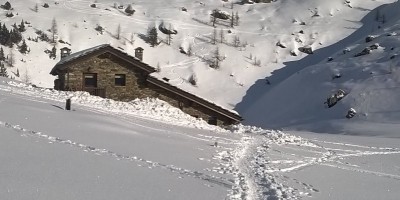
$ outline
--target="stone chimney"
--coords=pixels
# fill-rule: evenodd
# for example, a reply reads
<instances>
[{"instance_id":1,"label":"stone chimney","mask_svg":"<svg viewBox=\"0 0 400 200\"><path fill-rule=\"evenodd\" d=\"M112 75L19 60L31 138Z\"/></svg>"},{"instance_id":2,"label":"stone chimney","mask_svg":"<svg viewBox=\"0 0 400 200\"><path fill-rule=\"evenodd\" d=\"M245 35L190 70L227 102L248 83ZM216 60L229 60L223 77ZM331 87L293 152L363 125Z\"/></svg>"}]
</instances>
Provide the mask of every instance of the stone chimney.
<instances>
[{"instance_id":1,"label":"stone chimney","mask_svg":"<svg viewBox=\"0 0 400 200\"><path fill-rule=\"evenodd\" d=\"M139 59L141 61L143 61L143 51L144 49L140 47L139 47L135 49L135 57Z\"/></svg>"},{"instance_id":2,"label":"stone chimney","mask_svg":"<svg viewBox=\"0 0 400 200\"><path fill-rule=\"evenodd\" d=\"M60 49L61 53L61 59L62 59L70 55L71 53L71 49L67 48L68 47L64 47Z\"/></svg>"}]
</instances>

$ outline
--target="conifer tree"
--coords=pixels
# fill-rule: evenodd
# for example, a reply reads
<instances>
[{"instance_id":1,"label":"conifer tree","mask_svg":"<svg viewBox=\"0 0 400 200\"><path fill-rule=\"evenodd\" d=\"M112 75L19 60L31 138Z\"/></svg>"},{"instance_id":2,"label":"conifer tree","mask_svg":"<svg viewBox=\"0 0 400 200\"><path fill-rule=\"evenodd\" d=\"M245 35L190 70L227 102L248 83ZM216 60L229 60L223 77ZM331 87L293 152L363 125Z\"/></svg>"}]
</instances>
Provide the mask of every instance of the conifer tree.
<instances>
[{"instance_id":1,"label":"conifer tree","mask_svg":"<svg viewBox=\"0 0 400 200\"><path fill-rule=\"evenodd\" d=\"M12 48L11 46L10 51L7 57L7 61L10 67L14 67L15 62L15 58L13 46Z\"/></svg>"},{"instance_id":2,"label":"conifer tree","mask_svg":"<svg viewBox=\"0 0 400 200\"><path fill-rule=\"evenodd\" d=\"M24 20L22 20L18 28L19 32L25 32L26 30Z\"/></svg>"},{"instance_id":3,"label":"conifer tree","mask_svg":"<svg viewBox=\"0 0 400 200\"><path fill-rule=\"evenodd\" d=\"M53 46L52 49L49 54L49 58L54 59L56 59L56 56L57 50L55 46Z\"/></svg>"},{"instance_id":4,"label":"conifer tree","mask_svg":"<svg viewBox=\"0 0 400 200\"><path fill-rule=\"evenodd\" d=\"M4 51L2 47L0 47L0 61L5 61L5 56Z\"/></svg>"},{"instance_id":5,"label":"conifer tree","mask_svg":"<svg viewBox=\"0 0 400 200\"><path fill-rule=\"evenodd\" d=\"M233 42L234 47L239 47L241 42L240 43L240 39L239 36L235 35L233 41Z\"/></svg>"},{"instance_id":6,"label":"conifer tree","mask_svg":"<svg viewBox=\"0 0 400 200\"><path fill-rule=\"evenodd\" d=\"M29 53L28 52L28 47L25 40L24 39L21 45L21 46L18 47L19 51L23 54Z\"/></svg>"},{"instance_id":7,"label":"conifer tree","mask_svg":"<svg viewBox=\"0 0 400 200\"><path fill-rule=\"evenodd\" d=\"M171 32L168 32L167 35L167 44L170 45L172 40L172 36ZM170 23L169 26L169 30L172 30L172 27Z\"/></svg>"},{"instance_id":8,"label":"conifer tree","mask_svg":"<svg viewBox=\"0 0 400 200\"><path fill-rule=\"evenodd\" d=\"M212 55L213 61L213 63L211 67L216 68L214 69L219 69L220 67L220 63L223 61L224 57L222 57L218 46L217 46L215 51L213 53L213 57Z\"/></svg>"},{"instance_id":9,"label":"conifer tree","mask_svg":"<svg viewBox=\"0 0 400 200\"><path fill-rule=\"evenodd\" d=\"M9 40L10 36L10 33L5 24L2 25L2 27L0 23L0 44L2 45L6 45Z\"/></svg>"},{"instance_id":10,"label":"conifer tree","mask_svg":"<svg viewBox=\"0 0 400 200\"><path fill-rule=\"evenodd\" d=\"M6 68L3 63L3 62L0 61L0 76L3 77L8 77L7 69Z\"/></svg>"},{"instance_id":11,"label":"conifer tree","mask_svg":"<svg viewBox=\"0 0 400 200\"><path fill-rule=\"evenodd\" d=\"M235 24L235 19L233 11L232 12L230 22L230 26L233 28Z\"/></svg>"},{"instance_id":12,"label":"conifer tree","mask_svg":"<svg viewBox=\"0 0 400 200\"><path fill-rule=\"evenodd\" d=\"M222 28L220 30L220 35L219 33L220 37L220 43L223 43L225 39L225 35Z\"/></svg>"},{"instance_id":13,"label":"conifer tree","mask_svg":"<svg viewBox=\"0 0 400 200\"><path fill-rule=\"evenodd\" d=\"M51 42L54 43L55 43L56 35L58 32L56 19L54 17L52 21L51 29L50 29L52 34L52 38Z\"/></svg>"},{"instance_id":14,"label":"conifer tree","mask_svg":"<svg viewBox=\"0 0 400 200\"><path fill-rule=\"evenodd\" d=\"M21 42L23 37L22 36L21 31L20 33L18 29L13 29L10 31L9 46L12 46L13 44L17 44Z\"/></svg>"},{"instance_id":15,"label":"conifer tree","mask_svg":"<svg viewBox=\"0 0 400 200\"><path fill-rule=\"evenodd\" d=\"M217 40L217 31L215 27L213 30L212 38L211 36L211 42L212 44L216 44Z\"/></svg>"},{"instance_id":16,"label":"conifer tree","mask_svg":"<svg viewBox=\"0 0 400 200\"><path fill-rule=\"evenodd\" d=\"M239 20L240 18L237 10L235 17L235 25L238 26L239 26Z\"/></svg>"},{"instance_id":17,"label":"conifer tree","mask_svg":"<svg viewBox=\"0 0 400 200\"><path fill-rule=\"evenodd\" d=\"M213 27L215 27L215 24L217 20L217 17L216 16L218 12L218 9L214 9L210 15L210 20L212 24Z\"/></svg>"},{"instance_id":18,"label":"conifer tree","mask_svg":"<svg viewBox=\"0 0 400 200\"><path fill-rule=\"evenodd\" d=\"M156 46L158 43L158 34L157 29L154 25L150 25L152 26L149 26L147 33L147 37L148 41L152 47Z\"/></svg>"},{"instance_id":19,"label":"conifer tree","mask_svg":"<svg viewBox=\"0 0 400 200\"><path fill-rule=\"evenodd\" d=\"M116 31L115 39L116 38L118 41L120 39L121 35L121 26L119 23Z\"/></svg>"}]
</instances>

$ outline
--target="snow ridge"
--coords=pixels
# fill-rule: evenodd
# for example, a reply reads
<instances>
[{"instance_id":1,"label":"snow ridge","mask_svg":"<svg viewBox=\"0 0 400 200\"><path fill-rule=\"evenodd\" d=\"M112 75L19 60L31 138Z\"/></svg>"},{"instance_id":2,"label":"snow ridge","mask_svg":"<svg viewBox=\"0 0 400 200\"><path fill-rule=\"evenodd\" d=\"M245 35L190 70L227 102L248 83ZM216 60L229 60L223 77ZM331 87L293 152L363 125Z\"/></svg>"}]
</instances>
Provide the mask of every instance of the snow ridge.
<instances>
[{"instance_id":1,"label":"snow ridge","mask_svg":"<svg viewBox=\"0 0 400 200\"><path fill-rule=\"evenodd\" d=\"M72 103L72 106L81 106L94 108L100 111L113 113L116 114L122 114L133 115L138 117L150 119L162 122L176 125L185 126L208 130L225 132L227 131L219 127L213 126L202 120L183 113L180 109L176 108L161 100L153 98L138 99L128 102L124 102L101 98L102 97L93 96L86 92L77 92L61 91L45 88L38 88L28 84L12 81L7 81L7 84L13 87L6 87L0 84L0 90L9 90L14 93L26 95L36 98L40 97L40 98L52 100L59 102L64 103L66 99L71 99Z\"/></svg>"}]
</instances>

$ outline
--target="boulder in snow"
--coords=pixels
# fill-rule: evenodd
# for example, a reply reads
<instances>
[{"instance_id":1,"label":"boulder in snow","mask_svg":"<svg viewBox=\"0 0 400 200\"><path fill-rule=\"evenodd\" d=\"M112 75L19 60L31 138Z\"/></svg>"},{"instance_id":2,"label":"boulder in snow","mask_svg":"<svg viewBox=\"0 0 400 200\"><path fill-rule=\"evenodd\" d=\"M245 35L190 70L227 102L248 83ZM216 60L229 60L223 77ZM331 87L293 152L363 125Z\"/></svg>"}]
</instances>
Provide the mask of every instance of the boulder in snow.
<instances>
[{"instance_id":1,"label":"boulder in snow","mask_svg":"<svg viewBox=\"0 0 400 200\"><path fill-rule=\"evenodd\" d=\"M349 119L353 118L356 114L356 110L354 108L350 108L348 111L347 115L346 116L347 119Z\"/></svg>"},{"instance_id":2,"label":"boulder in snow","mask_svg":"<svg viewBox=\"0 0 400 200\"><path fill-rule=\"evenodd\" d=\"M365 40L366 44L367 43L372 41L377 37L373 36L370 35L366 37Z\"/></svg>"},{"instance_id":3,"label":"boulder in snow","mask_svg":"<svg viewBox=\"0 0 400 200\"><path fill-rule=\"evenodd\" d=\"M278 46L282 48L286 48L286 46L279 41L276 43L276 46Z\"/></svg>"},{"instance_id":4,"label":"boulder in snow","mask_svg":"<svg viewBox=\"0 0 400 200\"><path fill-rule=\"evenodd\" d=\"M365 55L370 54L372 50L378 49L379 45L377 42L376 44L374 44L370 46L363 49L363 51L360 51L362 52L356 54L356 55L353 56L356 57L357 57Z\"/></svg>"},{"instance_id":5,"label":"boulder in snow","mask_svg":"<svg viewBox=\"0 0 400 200\"><path fill-rule=\"evenodd\" d=\"M327 104L328 106L328 108L330 108L334 106L339 101L343 98L345 97L346 93L344 90L339 89L337 92L328 97L326 102L323 104Z\"/></svg>"},{"instance_id":6,"label":"boulder in snow","mask_svg":"<svg viewBox=\"0 0 400 200\"><path fill-rule=\"evenodd\" d=\"M177 34L178 32L175 28L171 23L163 22L161 22L159 26L159 29L162 33L170 35L168 34Z\"/></svg>"},{"instance_id":7,"label":"boulder in snow","mask_svg":"<svg viewBox=\"0 0 400 200\"><path fill-rule=\"evenodd\" d=\"M308 54L313 54L313 51L311 46L307 46L303 47L299 47L298 50L301 52Z\"/></svg>"},{"instance_id":8,"label":"boulder in snow","mask_svg":"<svg viewBox=\"0 0 400 200\"><path fill-rule=\"evenodd\" d=\"M230 14L228 12L219 10L220 9L214 9L211 14L212 16L216 18L225 20L230 19Z\"/></svg>"}]
</instances>

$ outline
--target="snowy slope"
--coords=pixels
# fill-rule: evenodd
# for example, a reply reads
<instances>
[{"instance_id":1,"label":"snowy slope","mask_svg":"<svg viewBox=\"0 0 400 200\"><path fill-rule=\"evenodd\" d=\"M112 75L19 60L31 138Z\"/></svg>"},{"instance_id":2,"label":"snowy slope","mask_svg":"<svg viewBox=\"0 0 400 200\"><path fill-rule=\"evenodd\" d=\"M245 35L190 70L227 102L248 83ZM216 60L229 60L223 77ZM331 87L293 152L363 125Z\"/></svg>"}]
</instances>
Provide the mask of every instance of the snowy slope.
<instances>
[{"instance_id":1,"label":"snowy slope","mask_svg":"<svg viewBox=\"0 0 400 200\"><path fill-rule=\"evenodd\" d=\"M144 61L154 66L160 66L161 70L160 77L169 77L170 83L228 108L235 108L241 112L253 102L244 101L246 105L236 106L245 97L251 95L248 90L257 80L270 76L273 71L286 66L285 62L296 60L306 56L297 49L304 46L311 46L314 50L330 45L347 36L361 26L359 20L371 10L385 3L393 2L393 0L370 1L354 0L349 4L342 1L307 0L297 1L282 0L270 3L245 5L234 4L231 10L231 2L215 1L176 1L172 0L142 1L134 1L133 8L137 11L131 16L125 15L123 9L114 8L114 3L126 7L130 1L99 0L95 1L71 0L45 1L27 0L12 2L14 17L8 18L4 16L6 11L0 9L1 21L9 26L15 23L19 24L22 19L31 23L23 37L36 38L35 30L43 30L47 35L53 18L57 21L58 32L57 38L69 43L74 52L105 43L109 43L132 53L134 48L140 46L144 48ZM48 43L27 41L31 51L28 55L21 55L16 51L16 67L8 69L16 73L18 68L21 74L20 79L45 87L52 87L54 78L48 73L58 60L49 59L47 54L43 53L46 49L51 49L53 45ZM153 49L140 38L145 34L148 26L153 24L157 26L163 21L172 25L179 33L173 37L171 46L162 43ZM223 43L211 44L211 38L214 28L210 25L209 13L216 8L231 13L238 13L240 17L239 26L229 27L229 22L217 22L218 39L220 30L224 30L225 38ZM212 55L217 46L226 58L218 70L208 67L208 61L212 60ZM189 57L179 52L180 47L187 49L190 44L193 48L193 56ZM198 78L197 86L192 86L188 81L193 74ZM241 47L234 47L232 43L235 36L241 40ZM121 28L121 40L114 39L119 24ZM93 29L100 24L105 30L103 35ZM165 40L167 36L159 31L159 40ZM275 45L279 41L287 47L283 49ZM56 43L57 49L69 45ZM33 11L36 3L38 4L38 12ZM291 51L295 52L299 56L290 56ZM49 3L49 8L41 7L45 3ZM253 65L257 60L260 66ZM96 8L90 7L95 2ZM188 11L181 11L184 6ZM4 47L6 54L10 51Z\"/></svg>"},{"instance_id":2,"label":"snowy slope","mask_svg":"<svg viewBox=\"0 0 400 200\"><path fill-rule=\"evenodd\" d=\"M0 196L4 199L144 199L224 199L239 200L278 199L361 199L366 200L381 199L396 200L400 194L397 189L400 185L399 161L400 145L399 139L345 136L304 133L293 133L302 137L292 135L277 131L263 130L255 127L237 126L228 131L206 125L199 121L193 121L182 113L166 112L157 108L168 106L160 102L136 101L136 110L128 109L117 102L110 102L108 107L96 107L102 101L78 92L67 94L73 97L73 111L63 110L65 96L56 92L45 91L0 78L0 181ZM143 119L145 111L152 112L154 119ZM179 126L173 124L173 117L179 120ZM169 113L169 117L162 117L165 113ZM194 124L204 129L194 128Z\"/></svg>"},{"instance_id":3,"label":"snowy slope","mask_svg":"<svg viewBox=\"0 0 400 200\"><path fill-rule=\"evenodd\" d=\"M381 7L373 11L363 19L364 26L355 33L358 39L352 43L342 44L342 49L326 57L317 52L304 60L311 60L315 56L319 56L322 61L315 65L307 67L273 87L246 111L245 117L249 123L265 127L289 127L322 132L355 133L369 135L390 135L398 138L399 108L399 71L400 61L398 55L400 51L400 16L398 12L400 5L400 1ZM324 103L330 95L334 94L339 89L344 90L348 95L331 108L327 108ZM370 54L358 57L354 57L366 48L376 44L380 46L376 49L372 49ZM349 120L344 117L350 108L354 108L358 113L355 118ZM385 18L385 23L375 21L378 12ZM368 36L374 36L374 41L366 42ZM353 35L342 41L351 41ZM333 78L340 73L341 78ZM328 61L329 56L334 60ZM343 50L350 51L345 54ZM332 48L337 48L334 44Z\"/></svg>"}]
</instances>

